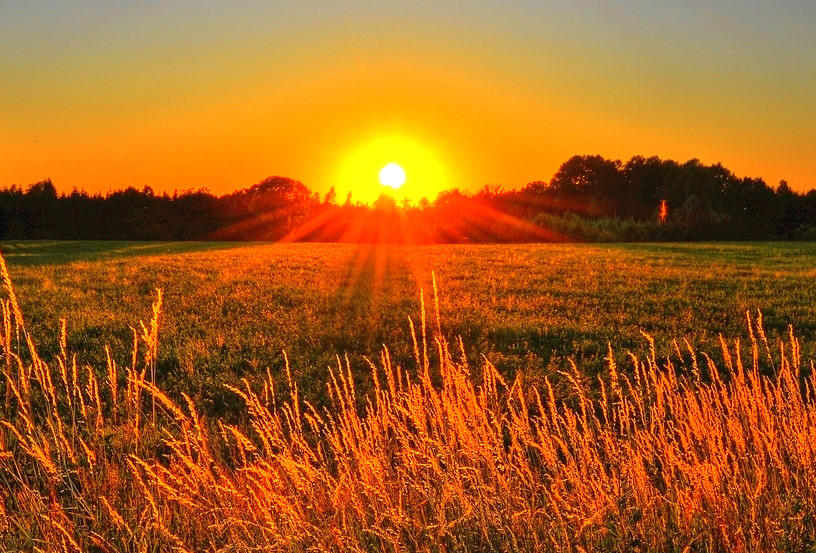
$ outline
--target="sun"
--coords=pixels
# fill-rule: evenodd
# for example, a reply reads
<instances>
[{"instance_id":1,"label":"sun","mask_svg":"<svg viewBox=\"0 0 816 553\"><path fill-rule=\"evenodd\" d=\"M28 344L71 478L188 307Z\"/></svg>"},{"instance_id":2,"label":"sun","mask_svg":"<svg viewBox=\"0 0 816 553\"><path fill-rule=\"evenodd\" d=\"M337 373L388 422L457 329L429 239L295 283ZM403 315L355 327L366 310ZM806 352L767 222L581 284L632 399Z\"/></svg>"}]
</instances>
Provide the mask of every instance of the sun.
<instances>
[{"instance_id":1,"label":"sun","mask_svg":"<svg viewBox=\"0 0 816 553\"><path fill-rule=\"evenodd\" d=\"M389 163L380 170L379 177L380 183L384 186L388 186L394 189L400 188L405 183L406 179L405 171L403 169L399 164L393 163Z\"/></svg>"},{"instance_id":2,"label":"sun","mask_svg":"<svg viewBox=\"0 0 816 553\"><path fill-rule=\"evenodd\" d=\"M440 191L454 186L450 169L442 160L439 149L430 141L408 136L400 133L373 136L357 142L355 146L338 151L338 163L336 176L331 181L340 199L350 192L352 201L360 201L370 204L385 192L399 202L405 199L415 203L424 198L432 201Z\"/></svg>"}]
</instances>

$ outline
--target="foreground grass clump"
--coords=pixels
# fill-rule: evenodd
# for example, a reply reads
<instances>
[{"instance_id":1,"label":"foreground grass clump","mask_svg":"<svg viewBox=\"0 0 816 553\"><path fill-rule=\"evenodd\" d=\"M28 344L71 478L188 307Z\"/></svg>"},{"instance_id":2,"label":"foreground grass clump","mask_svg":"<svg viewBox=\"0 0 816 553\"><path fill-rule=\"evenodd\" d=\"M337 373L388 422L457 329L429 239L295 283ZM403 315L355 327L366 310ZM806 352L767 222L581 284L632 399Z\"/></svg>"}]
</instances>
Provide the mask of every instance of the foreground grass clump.
<instances>
[{"instance_id":1,"label":"foreground grass clump","mask_svg":"<svg viewBox=\"0 0 816 553\"><path fill-rule=\"evenodd\" d=\"M571 395L560 402L546 380L541 391L525 384L522 376L508 384L487 360L479 369L468 367L465 356L440 336L427 340L424 316L413 341L415 367L411 370L392 365L387 349L371 368L372 394L358 398L350 365L339 361L329 378L330 407L319 411L299 395L297 384L289 377L290 400L278 405L272 375L258 388L231 389L246 405L246 419L234 425L201 417L189 397L170 398L153 384L162 298L159 294L150 323L134 333L133 354L124 368L108 356L104 377L75 362L63 328L58 356L42 360L27 329L4 264L0 261L8 297L2 304L0 372L5 393L0 408L0 542L5 550L82 551L733 551L808 550L816 538L816 412L812 366L803 368L796 337L770 348L760 322L749 321L748 362L739 345L722 343L722 366L688 351L689 367L659 361L653 347L624 371L616 366L610 350L607 372L595 383L585 382L574 365L563 376L572 384Z\"/></svg>"}]
</instances>

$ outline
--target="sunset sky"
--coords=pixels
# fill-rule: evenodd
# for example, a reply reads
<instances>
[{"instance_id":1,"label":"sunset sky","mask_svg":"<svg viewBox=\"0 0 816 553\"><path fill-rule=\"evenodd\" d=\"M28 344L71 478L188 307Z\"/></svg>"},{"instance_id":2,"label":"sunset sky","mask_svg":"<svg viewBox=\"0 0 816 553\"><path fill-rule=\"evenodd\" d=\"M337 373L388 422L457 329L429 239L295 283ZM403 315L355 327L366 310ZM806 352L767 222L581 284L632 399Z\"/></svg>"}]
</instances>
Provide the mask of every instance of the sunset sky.
<instances>
[{"instance_id":1,"label":"sunset sky","mask_svg":"<svg viewBox=\"0 0 816 553\"><path fill-rule=\"evenodd\" d=\"M0 0L0 186L26 185L48 177L65 193L75 187L96 193L146 184L159 191L207 188L218 195L249 186L272 174L296 178L322 195L333 185L341 202L350 188L354 198L369 201L379 193L378 173L386 163L399 163L406 171L404 193L415 199L455 186L471 192L491 183L514 189L534 180L547 180L571 154L596 154L624 161L637 154L723 164L740 176L762 177L772 187L785 178L799 192L816 188L816 3L811 0L771 1L453 1L376 2L372 1L214 2Z\"/></svg>"}]
</instances>

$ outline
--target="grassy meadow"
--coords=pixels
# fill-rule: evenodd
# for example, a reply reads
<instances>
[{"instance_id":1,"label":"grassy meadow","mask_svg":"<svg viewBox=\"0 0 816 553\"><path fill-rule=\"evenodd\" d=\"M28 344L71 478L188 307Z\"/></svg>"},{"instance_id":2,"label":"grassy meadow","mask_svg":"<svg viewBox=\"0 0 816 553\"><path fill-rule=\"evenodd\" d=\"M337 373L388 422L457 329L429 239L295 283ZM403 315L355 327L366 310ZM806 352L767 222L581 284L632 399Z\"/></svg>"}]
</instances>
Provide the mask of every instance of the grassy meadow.
<instances>
[{"instance_id":1,"label":"grassy meadow","mask_svg":"<svg viewBox=\"0 0 816 553\"><path fill-rule=\"evenodd\" d=\"M299 384L311 398L324 398L327 367L337 365L336 356L348 356L355 370L364 371L386 345L396 363L408 367L414 355L408 318L420 325L422 289L428 306L433 302L432 272L436 278L442 334L452 341L461 336L470 363L477 367L484 354L506 378L520 370L532 378L562 371L570 357L589 375L601 369L610 342L622 360L627 350L642 351L646 343L642 331L654 336L661 356L673 353L672 340L688 340L696 349L710 351L718 347L718 336L745 338L745 312L761 310L769 336L780 336L792 325L807 347L816 342L816 248L813 244L527 245L402 247L330 244L249 244L199 243L25 242L1 244L26 320L44 353L56 353L59 321L65 317L70 346L82 362L98 365L107 344L116 360L128 359L135 328L148 317L157 287L164 291L164 307L156 379L166 389L188 393L209 413L217 414L235 403L222 385L262 377L268 367L276 377L282 374L285 350Z\"/></svg>"},{"instance_id":2,"label":"grassy meadow","mask_svg":"<svg viewBox=\"0 0 816 553\"><path fill-rule=\"evenodd\" d=\"M816 374L813 370L816 246L809 244L536 245L395 247L358 245L20 242L0 245L6 264L0 328L0 385L6 390L0 405L0 543L5 551L813 551L816 546Z\"/></svg>"}]
</instances>

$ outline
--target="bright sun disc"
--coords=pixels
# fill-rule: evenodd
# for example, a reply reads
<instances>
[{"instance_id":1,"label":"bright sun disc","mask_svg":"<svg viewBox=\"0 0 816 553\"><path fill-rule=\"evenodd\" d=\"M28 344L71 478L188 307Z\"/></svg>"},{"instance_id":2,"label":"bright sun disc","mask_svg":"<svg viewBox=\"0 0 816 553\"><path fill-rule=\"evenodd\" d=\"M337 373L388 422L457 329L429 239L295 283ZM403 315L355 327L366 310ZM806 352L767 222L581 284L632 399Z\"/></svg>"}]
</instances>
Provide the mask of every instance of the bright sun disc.
<instances>
[{"instance_id":1,"label":"bright sun disc","mask_svg":"<svg viewBox=\"0 0 816 553\"><path fill-rule=\"evenodd\" d=\"M382 185L391 187L396 189L403 185L406 179L405 173L402 167L395 163L389 163L380 170L379 179Z\"/></svg>"},{"instance_id":2,"label":"bright sun disc","mask_svg":"<svg viewBox=\"0 0 816 553\"><path fill-rule=\"evenodd\" d=\"M360 143L354 148L338 151L339 160L336 176L332 179L338 198L343 198L352 193L351 201L359 201L370 204L384 193L398 202L407 199L415 203L424 198L433 200L440 191L452 188L454 184L449 171L443 164L431 144L394 133L376 136Z\"/></svg>"}]
</instances>

